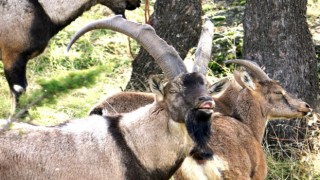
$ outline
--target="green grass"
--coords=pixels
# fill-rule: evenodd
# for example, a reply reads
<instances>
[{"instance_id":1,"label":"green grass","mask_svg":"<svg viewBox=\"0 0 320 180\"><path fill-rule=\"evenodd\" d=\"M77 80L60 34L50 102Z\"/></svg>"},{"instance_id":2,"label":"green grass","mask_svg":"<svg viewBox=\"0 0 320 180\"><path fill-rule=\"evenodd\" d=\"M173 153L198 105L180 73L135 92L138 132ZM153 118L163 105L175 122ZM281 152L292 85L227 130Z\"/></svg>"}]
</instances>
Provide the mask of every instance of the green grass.
<instances>
[{"instance_id":1,"label":"green grass","mask_svg":"<svg viewBox=\"0 0 320 180\"><path fill-rule=\"evenodd\" d=\"M302 121L306 121L308 125L306 130L306 134L304 139L301 143L301 140L293 143L295 146L299 146L298 148L288 144L280 147L286 149L287 154L282 153L282 151L277 149L269 149L269 145L264 144L265 151L267 156L268 168L268 179L282 179L307 180L320 179L320 135L319 131L320 121L320 114L314 113L312 117L303 118Z\"/></svg>"}]
</instances>

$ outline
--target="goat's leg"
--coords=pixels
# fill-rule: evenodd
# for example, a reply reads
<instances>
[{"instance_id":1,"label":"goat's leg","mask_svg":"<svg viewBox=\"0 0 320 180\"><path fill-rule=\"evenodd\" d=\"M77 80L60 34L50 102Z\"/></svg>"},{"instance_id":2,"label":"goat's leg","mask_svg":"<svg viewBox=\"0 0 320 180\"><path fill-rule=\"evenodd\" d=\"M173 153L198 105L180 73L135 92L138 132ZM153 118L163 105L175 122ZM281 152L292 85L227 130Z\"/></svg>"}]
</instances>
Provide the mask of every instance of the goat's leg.
<instances>
[{"instance_id":1,"label":"goat's leg","mask_svg":"<svg viewBox=\"0 0 320 180\"><path fill-rule=\"evenodd\" d=\"M268 170L266 162L264 155L262 158L262 156L257 158L257 164L255 169L253 173L252 171L251 178L253 180L264 180L260 177L267 177L267 168Z\"/></svg>"},{"instance_id":2,"label":"goat's leg","mask_svg":"<svg viewBox=\"0 0 320 180\"><path fill-rule=\"evenodd\" d=\"M15 111L18 104L19 98L21 94L25 91L27 86L26 71L27 57L24 55L18 53L14 53L8 54L9 53L4 53L3 59L4 69L5 76L8 82L10 88L11 94L11 113L12 115Z\"/></svg>"}]
</instances>

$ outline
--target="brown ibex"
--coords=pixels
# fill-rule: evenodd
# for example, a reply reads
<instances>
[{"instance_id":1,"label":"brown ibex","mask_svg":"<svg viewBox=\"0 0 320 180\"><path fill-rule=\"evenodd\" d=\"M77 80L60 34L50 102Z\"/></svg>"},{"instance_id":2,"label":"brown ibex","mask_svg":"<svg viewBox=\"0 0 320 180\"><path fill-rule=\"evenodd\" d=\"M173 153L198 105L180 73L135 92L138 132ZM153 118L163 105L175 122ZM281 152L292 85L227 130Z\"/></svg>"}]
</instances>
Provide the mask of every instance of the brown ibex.
<instances>
[{"instance_id":1,"label":"brown ibex","mask_svg":"<svg viewBox=\"0 0 320 180\"><path fill-rule=\"evenodd\" d=\"M210 134L210 123L214 102L207 91L205 76L198 72L188 73L181 59L175 49L157 36L153 28L148 25L142 25L125 20L121 17L118 16L111 18L94 22L80 30L71 41L69 46L84 33L90 30L100 28L108 28L125 34L138 41L151 55L162 69L169 82L163 86L156 83L150 87L156 88L156 102L132 112L115 116L93 116L83 119L77 120L54 127L37 127L20 125L19 129L13 129L0 135L0 179L127 179L169 179L181 164L185 158L190 153L200 159L212 158L212 152L207 146L207 141Z\"/></svg>"},{"instance_id":2,"label":"brown ibex","mask_svg":"<svg viewBox=\"0 0 320 180\"><path fill-rule=\"evenodd\" d=\"M82 14L96 4L101 4L110 8L114 13L124 15L125 9L132 10L140 6L140 0L67 0L69 1L61 0L0 0L0 60L2 60L4 67L4 72L10 88L12 97L11 109L12 113L15 110L17 102L21 93L25 91L27 86L26 71L26 67L28 60L37 56L43 52L49 41L52 37Z\"/></svg>"},{"instance_id":3,"label":"brown ibex","mask_svg":"<svg viewBox=\"0 0 320 180\"><path fill-rule=\"evenodd\" d=\"M188 157L175 175L175 179L193 179L197 178L220 179L234 179L241 180L254 179L256 180L265 179L267 175L267 166L264 152L261 144L264 133L267 120L286 118L293 118L302 117L311 112L311 109L308 104L288 94L285 90L279 83L269 78L262 69L250 61L244 60L232 60L227 63L235 63L245 67L252 74L252 78L246 71L239 72L235 74L235 78L243 88L238 94L235 100L231 116L220 114L213 114L211 130L212 130L209 145L215 153L213 160L209 160L200 162Z\"/></svg>"}]
</instances>

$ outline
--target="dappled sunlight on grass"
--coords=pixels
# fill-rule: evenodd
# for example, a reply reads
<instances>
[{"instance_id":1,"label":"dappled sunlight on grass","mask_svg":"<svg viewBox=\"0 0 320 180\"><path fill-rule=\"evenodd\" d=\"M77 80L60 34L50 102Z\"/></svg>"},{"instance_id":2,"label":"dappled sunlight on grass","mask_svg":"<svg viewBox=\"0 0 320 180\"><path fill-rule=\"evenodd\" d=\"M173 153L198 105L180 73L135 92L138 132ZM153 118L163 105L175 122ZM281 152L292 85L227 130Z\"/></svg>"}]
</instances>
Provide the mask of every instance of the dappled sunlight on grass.
<instances>
[{"instance_id":1,"label":"dappled sunlight on grass","mask_svg":"<svg viewBox=\"0 0 320 180\"><path fill-rule=\"evenodd\" d=\"M34 107L29 110L29 115L25 118L37 124L54 124L57 122L62 122L69 119L76 118L85 117L92 106L108 93L113 92L120 92L120 86L125 86L125 85L130 76L130 72L120 76L114 73L113 66L101 66L97 67L93 67L87 70L80 70L71 72L65 71L60 71L58 75L54 75L50 77L43 78L38 80L40 88L31 90L21 98L21 102L22 106L27 105L39 96L45 97ZM130 69L129 65L121 68Z\"/></svg>"}]
</instances>

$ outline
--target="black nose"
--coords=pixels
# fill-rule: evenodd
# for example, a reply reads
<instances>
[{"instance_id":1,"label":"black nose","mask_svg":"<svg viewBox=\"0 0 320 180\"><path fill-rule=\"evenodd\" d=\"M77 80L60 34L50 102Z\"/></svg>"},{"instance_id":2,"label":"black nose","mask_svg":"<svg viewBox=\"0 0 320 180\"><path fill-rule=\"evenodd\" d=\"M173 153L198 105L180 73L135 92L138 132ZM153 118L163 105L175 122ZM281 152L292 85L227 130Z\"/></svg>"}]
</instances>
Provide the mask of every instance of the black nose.
<instances>
[{"instance_id":1,"label":"black nose","mask_svg":"<svg viewBox=\"0 0 320 180\"><path fill-rule=\"evenodd\" d=\"M306 108L310 108L310 105L306 103L305 104Z\"/></svg>"},{"instance_id":2,"label":"black nose","mask_svg":"<svg viewBox=\"0 0 320 180\"><path fill-rule=\"evenodd\" d=\"M200 98L199 96L199 101L212 101L213 100L211 96L201 96Z\"/></svg>"}]
</instances>

